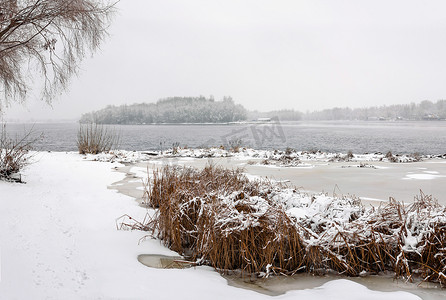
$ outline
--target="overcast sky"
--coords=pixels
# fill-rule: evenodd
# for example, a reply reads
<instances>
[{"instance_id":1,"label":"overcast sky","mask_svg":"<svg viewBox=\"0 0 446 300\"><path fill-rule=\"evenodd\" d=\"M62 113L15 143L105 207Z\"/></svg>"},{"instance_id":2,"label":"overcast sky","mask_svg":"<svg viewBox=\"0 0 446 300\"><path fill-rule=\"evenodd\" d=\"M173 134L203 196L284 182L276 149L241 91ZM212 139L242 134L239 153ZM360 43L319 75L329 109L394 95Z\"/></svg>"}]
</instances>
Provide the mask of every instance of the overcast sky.
<instances>
[{"instance_id":1,"label":"overcast sky","mask_svg":"<svg viewBox=\"0 0 446 300\"><path fill-rule=\"evenodd\" d=\"M227 95L247 108L262 111L289 108L304 111L343 106L357 107L416 102L428 100L446 99L446 1L376 1L353 0L349 1L247 0L187 0L121 0L117 6L119 11L110 29L111 35L96 54L83 62L81 74L72 80L69 91L54 101L52 108L31 98L25 107L15 104L6 111L6 118L37 119L77 119L83 113L102 108L109 104L115 105L157 101L158 99L174 96L214 96L217 101Z\"/></svg>"}]
</instances>

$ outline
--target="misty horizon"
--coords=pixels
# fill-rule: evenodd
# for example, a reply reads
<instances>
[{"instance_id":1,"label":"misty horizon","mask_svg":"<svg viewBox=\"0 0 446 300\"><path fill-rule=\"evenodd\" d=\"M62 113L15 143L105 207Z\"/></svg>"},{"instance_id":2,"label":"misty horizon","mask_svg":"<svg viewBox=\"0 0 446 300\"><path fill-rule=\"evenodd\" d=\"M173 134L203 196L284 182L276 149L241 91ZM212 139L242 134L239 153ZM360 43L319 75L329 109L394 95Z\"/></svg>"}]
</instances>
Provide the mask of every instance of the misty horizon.
<instances>
[{"instance_id":1,"label":"misty horizon","mask_svg":"<svg viewBox=\"0 0 446 300\"><path fill-rule=\"evenodd\" d=\"M442 13L446 8L446 3L442 1L423 3L416 1L369 2L345 1L200 1L196 0L185 3L177 0L154 2L137 0L117 2L118 13L109 29L110 35L104 42L99 52L84 61L79 75L71 80L68 90L52 102L52 108L38 99L38 91L31 92L25 104L12 103L4 112L4 119L77 119L84 113L102 108L107 105L119 105L154 101L173 96L213 95L217 100L228 94L249 110L269 111L288 108L304 112L340 107L365 107L419 102L425 100L435 101L446 98L445 74L446 22Z\"/></svg>"},{"instance_id":2,"label":"misty horizon","mask_svg":"<svg viewBox=\"0 0 446 300\"><path fill-rule=\"evenodd\" d=\"M263 117L269 114L280 112L289 111L301 114L303 116L308 116L320 114L329 111L338 110L349 110L353 111L360 110L369 110L388 109L392 107L409 106L419 106L423 103L431 103L434 107L437 103L440 104L446 100L429 101L431 100L423 100L423 101L407 103L387 105L354 107L349 107L347 106L343 107L333 106L318 110L308 111L300 111L293 108L279 108L268 111L252 110L246 109L250 120L259 117ZM152 105L164 100L178 97L167 97L169 98L160 99L153 102L144 102L128 104L114 105L107 104L103 107L95 111L86 111L77 117L69 118L22 118L18 117L14 118L6 116L3 116L3 120L9 122L23 123L34 122L46 122L50 123L57 122L77 122L82 119L83 116L102 110L109 106L118 108L125 105L131 106L136 105ZM184 98L207 98L201 95L198 97L181 97ZM319 120L317 119L307 118L302 120L304 121ZM383 117L379 114L372 115L369 117ZM394 118L398 117L398 113L394 111L395 115ZM235 100L234 100L235 104L241 104ZM267 117L276 117L274 114ZM222 101L222 99L215 99L217 101ZM214 99L214 97L212 96L208 99ZM320 119L324 121L329 119ZM347 118L341 120L349 120Z\"/></svg>"}]
</instances>

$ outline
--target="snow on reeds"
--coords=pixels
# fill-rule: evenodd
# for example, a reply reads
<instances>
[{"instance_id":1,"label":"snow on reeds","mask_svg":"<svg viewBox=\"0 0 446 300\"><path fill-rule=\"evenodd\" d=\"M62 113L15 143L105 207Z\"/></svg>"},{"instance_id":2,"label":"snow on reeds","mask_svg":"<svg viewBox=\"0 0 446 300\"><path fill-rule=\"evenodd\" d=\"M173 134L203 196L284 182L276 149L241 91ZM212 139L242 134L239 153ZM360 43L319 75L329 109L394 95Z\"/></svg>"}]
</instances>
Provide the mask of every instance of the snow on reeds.
<instances>
[{"instance_id":1,"label":"snow on reeds","mask_svg":"<svg viewBox=\"0 0 446 300\"><path fill-rule=\"evenodd\" d=\"M227 150L223 148L207 148L199 149L175 147L174 149L168 149L161 154L166 157L194 157L196 158L225 157L248 158L259 159L257 163L269 165L275 165L285 167L290 167L297 166L306 161L344 162L347 161L359 162L368 161L379 161L397 163L401 163L416 162L424 159L435 158L446 158L441 155L431 156L433 155L421 155L417 153L413 154L398 154L394 155L390 152L384 154L379 152L366 154L353 154L350 150L346 153L331 153L319 151L297 151L296 149L288 148L284 150L260 150L238 147L236 151L232 149Z\"/></svg>"},{"instance_id":2,"label":"snow on reeds","mask_svg":"<svg viewBox=\"0 0 446 300\"><path fill-rule=\"evenodd\" d=\"M247 163L251 165L257 164L281 167L300 167L305 166L312 162L359 162L361 167L374 167L366 163L371 162L408 163L420 161L426 159L446 159L446 154L441 155L399 154L394 155L390 152L384 155L384 153L354 154L350 151L346 153L332 153L317 151L299 151L289 148L285 150L259 150L247 148L238 148L236 153L234 149L227 150L221 147L203 148L182 148L178 146L178 143L174 143L173 148L162 151L157 150L141 151L111 150L112 147L108 147L102 148L102 152L98 151L101 147L93 146L99 144L96 142L91 143L87 140L102 140L101 134L95 134L85 131L79 132L78 143L80 153L88 154L89 148L93 149L92 153L99 152L94 155L89 155L89 159L93 160L110 162L132 162L149 161L155 159L207 158L231 158L248 160ZM92 139L91 136L97 136ZM116 143L113 147L116 148Z\"/></svg>"},{"instance_id":3,"label":"snow on reeds","mask_svg":"<svg viewBox=\"0 0 446 300\"><path fill-rule=\"evenodd\" d=\"M207 264L223 272L238 271L265 276L272 274L293 274L297 272L321 273L332 271L351 276L356 276L391 271L395 276L410 280L415 276L427 281L446 283L446 209L430 196L421 193L412 205L405 205L392 199L386 205L376 208L364 209L359 199L348 197L331 197L325 194L313 195L304 194L292 188L268 181L251 181L243 174L241 169L230 170L210 165L201 170L186 167L168 166L154 171L151 181L146 186L146 202L157 211L151 219L135 228L148 230L161 239L166 246L198 264Z\"/></svg>"}]
</instances>

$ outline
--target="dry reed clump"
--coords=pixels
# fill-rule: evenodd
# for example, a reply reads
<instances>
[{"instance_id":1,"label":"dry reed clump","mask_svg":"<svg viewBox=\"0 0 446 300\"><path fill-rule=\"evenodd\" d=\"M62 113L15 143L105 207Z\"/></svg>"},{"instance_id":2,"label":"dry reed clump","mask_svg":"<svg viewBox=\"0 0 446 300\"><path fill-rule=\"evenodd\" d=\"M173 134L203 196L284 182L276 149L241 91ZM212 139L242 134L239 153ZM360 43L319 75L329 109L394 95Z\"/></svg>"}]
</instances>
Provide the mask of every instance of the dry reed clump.
<instances>
[{"instance_id":1,"label":"dry reed clump","mask_svg":"<svg viewBox=\"0 0 446 300\"><path fill-rule=\"evenodd\" d=\"M325 225L325 229L318 232L312 232L312 236L315 241L312 246L321 257L315 257L314 253L309 254L310 261L305 261L306 265L311 267L315 260L318 264L325 259L324 268L334 270L342 274L353 276L365 274L375 274L386 271L394 272L396 277L412 280L415 275L426 281L440 282L443 286L446 282L446 227L446 209L430 196L422 194L416 198L414 203L408 206L391 199L389 203L383 207L366 211L358 219L341 224L331 223ZM304 242L309 240L308 234L302 235Z\"/></svg>"},{"instance_id":2,"label":"dry reed clump","mask_svg":"<svg viewBox=\"0 0 446 300\"><path fill-rule=\"evenodd\" d=\"M33 144L43 136L33 137L34 133L32 129L24 133L22 137L11 138L7 133L6 124L0 124L0 179L17 182L22 182L21 177L19 173L22 168L29 164L30 155L29 151L32 150Z\"/></svg>"},{"instance_id":3,"label":"dry reed clump","mask_svg":"<svg viewBox=\"0 0 446 300\"><path fill-rule=\"evenodd\" d=\"M169 248L194 260L209 264L222 271L239 269L247 273L266 272L287 272L296 270L301 266L302 244L293 222L280 207L263 197L268 193L269 184L249 181L243 174L241 169L229 170L209 165L201 171L190 168L167 167L153 173L153 181L147 191L148 203L159 210L152 228Z\"/></svg>"},{"instance_id":4,"label":"dry reed clump","mask_svg":"<svg viewBox=\"0 0 446 300\"><path fill-rule=\"evenodd\" d=\"M266 165L277 165L287 167L297 166L301 164L302 163L296 150L288 147L283 151L279 150L275 150L267 156L267 158L262 161L261 164Z\"/></svg>"},{"instance_id":5,"label":"dry reed clump","mask_svg":"<svg viewBox=\"0 0 446 300\"><path fill-rule=\"evenodd\" d=\"M119 144L119 134L114 131L107 128L101 125L94 123L90 123L86 124L81 124L78 131L77 139L77 143L78 149L80 154L97 154L103 152L108 152Z\"/></svg>"},{"instance_id":6,"label":"dry reed clump","mask_svg":"<svg viewBox=\"0 0 446 300\"><path fill-rule=\"evenodd\" d=\"M245 198L243 192L235 193L229 197L217 198L206 206L199 217L197 224L197 243L194 257L207 261L216 268L222 270L232 270L239 269L243 272L252 273L265 272L263 273L277 272L287 274L297 270L302 266L303 250L303 245L293 223L283 210L268 203L265 199L258 197Z\"/></svg>"},{"instance_id":7,"label":"dry reed clump","mask_svg":"<svg viewBox=\"0 0 446 300\"><path fill-rule=\"evenodd\" d=\"M269 182L248 180L241 170L229 170L209 165L201 171L192 168L167 166L160 170L155 170L146 190L147 203L158 210L153 219L144 226L139 227L153 232L171 249L198 263L210 265L221 271L240 270L247 273L267 276L271 274L293 274L297 272L321 273L331 270L345 275L354 276L391 271L397 276L410 280L417 275L423 280L446 284L446 208L440 205L430 196L422 194L409 206L391 199L387 205L374 209L363 209L359 200L346 197L334 198L326 195L314 196L304 195L295 190Z\"/></svg>"}]
</instances>

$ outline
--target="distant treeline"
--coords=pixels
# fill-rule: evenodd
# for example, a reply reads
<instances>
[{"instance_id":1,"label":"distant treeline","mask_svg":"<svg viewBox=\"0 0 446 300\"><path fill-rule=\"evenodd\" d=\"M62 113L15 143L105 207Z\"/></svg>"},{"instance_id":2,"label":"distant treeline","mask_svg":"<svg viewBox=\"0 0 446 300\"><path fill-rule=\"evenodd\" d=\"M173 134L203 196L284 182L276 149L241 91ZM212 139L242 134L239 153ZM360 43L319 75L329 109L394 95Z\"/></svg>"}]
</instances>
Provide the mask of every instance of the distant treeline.
<instances>
[{"instance_id":1,"label":"distant treeline","mask_svg":"<svg viewBox=\"0 0 446 300\"><path fill-rule=\"evenodd\" d=\"M342 108L338 107L323 110L304 113L290 109L265 112L252 111L248 113L248 119L253 120L260 118L271 118L278 117L279 120L286 121L293 121L306 120L310 121L327 120L446 120L446 100L438 100L436 103L426 100L416 104L415 103L362 108L356 108L354 109L347 107Z\"/></svg>"},{"instance_id":2,"label":"distant treeline","mask_svg":"<svg viewBox=\"0 0 446 300\"><path fill-rule=\"evenodd\" d=\"M116 106L109 106L100 110L82 115L80 122L85 123L92 122L104 124L133 124L188 123L225 123L230 122L243 121L247 119L247 112L245 108L239 104L235 104L231 97L224 97L222 101L216 101L212 98L201 97L174 97L160 100L155 103L147 103Z\"/></svg>"},{"instance_id":3,"label":"distant treeline","mask_svg":"<svg viewBox=\"0 0 446 300\"><path fill-rule=\"evenodd\" d=\"M417 104L416 103L352 109L347 107L343 108L338 107L317 111L304 113L290 109L279 110L267 112L247 111L241 104L235 104L231 97L225 97L220 101L216 101L212 98L201 97L175 97L159 100L158 102L116 106L109 106L100 110L82 115L80 122L84 123L91 122L106 124L149 124L172 123L222 123L257 120L261 118L277 118L282 121L316 120L446 120L446 100L439 100L435 103L427 100Z\"/></svg>"},{"instance_id":4,"label":"distant treeline","mask_svg":"<svg viewBox=\"0 0 446 300\"><path fill-rule=\"evenodd\" d=\"M303 120L396 120L400 119L407 120L446 120L446 100L438 100L436 103L426 100L418 104L413 103L407 104L393 105L376 107L360 108L350 109L352 108L337 108L327 109L320 111L309 112L303 115Z\"/></svg>"}]
</instances>

